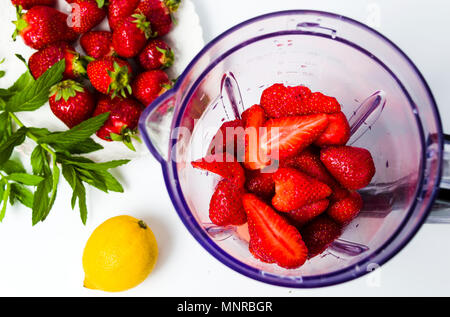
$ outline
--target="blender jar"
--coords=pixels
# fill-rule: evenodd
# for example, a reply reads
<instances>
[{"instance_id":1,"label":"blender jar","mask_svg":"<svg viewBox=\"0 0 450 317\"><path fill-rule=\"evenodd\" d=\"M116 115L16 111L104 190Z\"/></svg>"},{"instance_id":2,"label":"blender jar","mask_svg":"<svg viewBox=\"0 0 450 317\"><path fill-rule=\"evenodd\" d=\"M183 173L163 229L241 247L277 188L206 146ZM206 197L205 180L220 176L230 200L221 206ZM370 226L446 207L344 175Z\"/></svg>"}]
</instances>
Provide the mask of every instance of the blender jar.
<instances>
[{"instance_id":1,"label":"blender jar","mask_svg":"<svg viewBox=\"0 0 450 317\"><path fill-rule=\"evenodd\" d=\"M232 28L208 44L191 63L180 77L173 89L164 94L145 110L140 122L140 130L149 149L161 163L167 187L176 210L186 227L200 244L221 262L244 275L264 282L287 287L317 287L344 282L369 272L394 256L414 235L426 219L438 193L442 172L444 145L441 123L434 99L423 77L408 57L394 44L377 32L354 20L330 13L313 11L284 11L257 17ZM211 224L208 215L209 201L219 178L214 175L193 169L190 162L205 156L208 145L223 122L238 118L244 110L258 103L262 91L274 83L283 83L287 85L306 85L314 91L319 91L337 98L352 126L351 145L367 148L374 158L377 172L370 185L361 192L365 203L361 214L345 228L343 236L321 255L309 260L304 266L294 270L289 270L255 260L249 252L245 228L217 227ZM441 222L445 215L440 215L434 219ZM443 183L447 186L448 176Z\"/></svg>"}]
</instances>

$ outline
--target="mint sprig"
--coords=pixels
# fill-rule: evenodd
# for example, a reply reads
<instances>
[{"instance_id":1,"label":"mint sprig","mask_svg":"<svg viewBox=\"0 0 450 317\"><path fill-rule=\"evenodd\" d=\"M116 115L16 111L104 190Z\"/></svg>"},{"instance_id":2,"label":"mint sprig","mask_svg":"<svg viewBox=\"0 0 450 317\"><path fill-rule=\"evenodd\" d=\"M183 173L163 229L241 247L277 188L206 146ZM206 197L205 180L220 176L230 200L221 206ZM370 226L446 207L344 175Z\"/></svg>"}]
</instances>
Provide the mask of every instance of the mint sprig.
<instances>
[{"instance_id":1,"label":"mint sprig","mask_svg":"<svg viewBox=\"0 0 450 317\"><path fill-rule=\"evenodd\" d=\"M71 185L73 192L71 202L72 210L78 204L81 219L84 225L87 219L86 190L85 184L95 187L105 192L124 192L123 188L119 181L108 171L126 163L130 160L120 160L98 163L79 155L97 151L103 149L101 145L95 142L91 137L104 123L108 119L109 113L105 113L87 120L71 129L63 132L52 132L45 128L27 127L20 120L16 113L37 110L47 102L50 88L61 80L65 65L64 59L52 67L35 81L28 70L12 86L6 89L0 89L0 222L4 219L8 204L20 203L32 209L32 224L35 225L48 217L56 199L59 182L62 176ZM34 141L35 147L30 157L31 170L27 171L20 161L13 158L18 146L27 139Z\"/></svg>"}]
</instances>

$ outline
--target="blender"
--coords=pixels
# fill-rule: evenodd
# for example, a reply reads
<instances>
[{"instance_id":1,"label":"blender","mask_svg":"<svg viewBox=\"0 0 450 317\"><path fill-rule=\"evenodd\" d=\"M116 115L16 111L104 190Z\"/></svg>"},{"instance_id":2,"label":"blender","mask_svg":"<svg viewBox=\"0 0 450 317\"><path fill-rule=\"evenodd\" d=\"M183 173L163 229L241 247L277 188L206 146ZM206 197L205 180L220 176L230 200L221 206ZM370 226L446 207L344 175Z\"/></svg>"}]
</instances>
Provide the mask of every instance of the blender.
<instances>
[{"instance_id":1,"label":"blender","mask_svg":"<svg viewBox=\"0 0 450 317\"><path fill-rule=\"evenodd\" d=\"M179 78L173 89L161 96L145 110L141 118L139 128L150 151L161 164L167 188L174 206L185 226L199 243L222 263L244 275L263 282L286 287L306 288L326 286L344 282L363 275L382 265L400 251L412 238L426 220L433 222L448 222L449 204L436 200L441 187L444 194L450 187L448 160L440 118L432 93L416 66L396 45L376 31L354 20L327 12L297 10L272 13L249 20L230 29L208 44L194 59ZM301 268L290 270L260 262L250 254L245 228L219 227L211 224L208 215L209 201L219 177L193 169L190 162L204 156L212 138L223 122L238 119L244 110L258 103L262 90L275 83L290 85L303 85L337 98L351 125L352 136L349 145L367 148L374 158L377 172L370 185L360 192L364 200L364 206L359 216L346 227L341 237L322 254L309 260Z\"/></svg>"}]
</instances>

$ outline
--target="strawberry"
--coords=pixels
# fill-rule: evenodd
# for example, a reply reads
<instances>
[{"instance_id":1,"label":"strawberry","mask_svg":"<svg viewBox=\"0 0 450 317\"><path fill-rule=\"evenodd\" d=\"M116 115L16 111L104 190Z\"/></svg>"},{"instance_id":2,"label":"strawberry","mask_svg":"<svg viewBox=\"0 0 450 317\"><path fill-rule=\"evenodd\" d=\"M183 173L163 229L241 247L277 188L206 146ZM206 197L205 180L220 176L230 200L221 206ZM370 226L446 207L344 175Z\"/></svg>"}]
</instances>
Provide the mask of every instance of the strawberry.
<instances>
[{"instance_id":1,"label":"strawberry","mask_svg":"<svg viewBox=\"0 0 450 317\"><path fill-rule=\"evenodd\" d=\"M309 251L309 257L311 258L315 256L320 254L328 248L342 233L340 225L335 222L324 214L315 219L300 230L304 241Z\"/></svg>"},{"instance_id":2,"label":"strawberry","mask_svg":"<svg viewBox=\"0 0 450 317\"><path fill-rule=\"evenodd\" d=\"M73 31L79 34L82 34L87 32L102 22L102 21L106 16L106 11L103 7L104 5L104 1L98 0L70 0L66 1L72 4L71 22L70 26Z\"/></svg>"},{"instance_id":3,"label":"strawberry","mask_svg":"<svg viewBox=\"0 0 450 317\"><path fill-rule=\"evenodd\" d=\"M280 162L280 167L289 167L294 168L308 175L329 186L333 191L333 193L330 198L338 200L347 196L349 192L339 184L328 171L320 159L320 151L313 147L309 147L298 155L296 156Z\"/></svg>"},{"instance_id":4,"label":"strawberry","mask_svg":"<svg viewBox=\"0 0 450 317\"><path fill-rule=\"evenodd\" d=\"M313 143L323 132L328 127L328 118L326 114L319 114L315 115L290 117L276 119L272 119L266 122L266 128L260 139L262 149L270 158L282 160L296 155Z\"/></svg>"},{"instance_id":5,"label":"strawberry","mask_svg":"<svg viewBox=\"0 0 450 317\"><path fill-rule=\"evenodd\" d=\"M15 6L21 6L23 9L28 10L35 6L39 5L46 6L52 6L55 4L56 0L11 0L12 4Z\"/></svg>"},{"instance_id":6,"label":"strawberry","mask_svg":"<svg viewBox=\"0 0 450 317\"><path fill-rule=\"evenodd\" d=\"M138 102L131 98L122 98L118 97L112 99L108 96L102 96L99 101L95 110L94 117L103 113L110 112L109 118L97 133L97 136L107 141L121 141L128 147L134 151L134 148L131 141L131 137L133 137L136 131L140 116L143 110L143 106Z\"/></svg>"},{"instance_id":7,"label":"strawberry","mask_svg":"<svg viewBox=\"0 0 450 317\"><path fill-rule=\"evenodd\" d=\"M264 90L261 97L261 105L270 118L278 118L294 116L299 116L317 114L331 114L341 111L341 107L335 98L326 96L321 93L311 93L310 89L304 86L287 87L282 84L275 84Z\"/></svg>"},{"instance_id":8,"label":"strawberry","mask_svg":"<svg viewBox=\"0 0 450 317\"><path fill-rule=\"evenodd\" d=\"M308 113L320 113L331 114L336 113L341 111L341 107L336 98L327 96L319 92L315 92L310 95L303 101L302 108L304 109L303 112Z\"/></svg>"},{"instance_id":9,"label":"strawberry","mask_svg":"<svg viewBox=\"0 0 450 317\"><path fill-rule=\"evenodd\" d=\"M344 225L350 222L358 215L361 210L363 206L363 201L361 195L357 192L350 192L348 196L340 200L333 202L327 212L329 216L337 222Z\"/></svg>"},{"instance_id":10,"label":"strawberry","mask_svg":"<svg viewBox=\"0 0 450 317\"><path fill-rule=\"evenodd\" d=\"M287 218L293 221L293 222L297 227L301 227L315 218L325 212L329 205L329 199L324 199L314 203L300 207L300 208L290 212L286 214Z\"/></svg>"},{"instance_id":11,"label":"strawberry","mask_svg":"<svg viewBox=\"0 0 450 317\"><path fill-rule=\"evenodd\" d=\"M245 111L242 115L242 121L243 119L246 134L245 135L245 153L244 164L247 169L254 170L258 170L263 168L269 165L270 161L265 152L261 151L260 136L260 128L263 127L266 121L266 115L263 108L259 105L255 105Z\"/></svg>"},{"instance_id":12,"label":"strawberry","mask_svg":"<svg viewBox=\"0 0 450 317\"><path fill-rule=\"evenodd\" d=\"M310 97L312 93L310 89L308 87L304 86L296 86L292 87L287 87L290 93L293 94L294 97L299 98L303 102ZM305 113L303 114L307 114L309 113Z\"/></svg>"},{"instance_id":13,"label":"strawberry","mask_svg":"<svg viewBox=\"0 0 450 317\"><path fill-rule=\"evenodd\" d=\"M262 240L258 235L255 229L255 225L253 223L249 218L248 221L248 226L250 239L249 244L249 250L252 255L257 259L263 262L268 263L274 263L274 261L268 253L264 248L264 245L262 244Z\"/></svg>"},{"instance_id":14,"label":"strawberry","mask_svg":"<svg viewBox=\"0 0 450 317\"><path fill-rule=\"evenodd\" d=\"M58 42L51 44L35 53L29 58L29 68L31 73L35 79L39 78L43 74L52 66L60 60L65 59L66 67L64 73L64 78L73 79L79 78L86 75L85 62L75 50L72 46L65 42Z\"/></svg>"},{"instance_id":15,"label":"strawberry","mask_svg":"<svg viewBox=\"0 0 450 317\"><path fill-rule=\"evenodd\" d=\"M139 4L141 0L110 0L108 7L108 21L111 29L114 30L119 23L125 18L131 15L135 10Z\"/></svg>"},{"instance_id":16,"label":"strawberry","mask_svg":"<svg viewBox=\"0 0 450 317\"><path fill-rule=\"evenodd\" d=\"M69 28L66 21L68 17L67 15L53 8L46 6L35 6L25 13L22 13L21 8L17 6L17 21L12 22L16 25L16 30L14 31L13 38L15 40L18 34L22 37L26 45L27 45L34 49L39 50L46 46L55 42L62 41L73 42L79 36Z\"/></svg>"},{"instance_id":17,"label":"strawberry","mask_svg":"<svg viewBox=\"0 0 450 317\"><path fill-rule=\"evenodd\" d=\"M151 24L154 35L160 37L166 35L171 29L173 24L172 13L178 9L181 0L141 0L137 8L137 12L142 12L146 16L148 20Z\"/></svg>"},{"instance_id":18,"label":"strawberry","mask_svg":"<svg viewBox=\"0 0 450 317\"><path fill-rule=\"evenodd\" d=\"M250 239L250 244L254 244L255 235L258 238L257 245L260 251L262 251L266 257L280 266L289 269L294 269L303 265L307 258L308 251L299 232L295 227L290 225L284 218L279 215L268 205L252 194L245 194L242 198L243 205L249 222L249 233L252 233Z\"/></svg>"},{"instance_id":19,"label":"strawberry","mask_svg":"<svg viewBox=\"0 0 450 317\"><path fill-rule=\"evenodd\" d=\"M148 38L150 37L151 33L150 23L148 22L143 14L134 14L123 19L116 27L113 32L112 41L112 45L116 53L120 56L126 58L131 58L137 56L145 46Z\"/></svg>"},{"instance_id":20,"label":"strawberry","mask_svg":"<svg viewBox=\"0 0 450 317\"><path fill-rule=\"evenodd\" d=\"M328 115L329 123L328 127L318 139L313 143L316 145L322 147L332 145L345 145L349 141L350 137L350 127L347 119L343 112L336 112L338 113Z\"/></svg>"},{"instance_id":21,"label":"strawberry","mask_svg":"<svg viewBox=\"0 0 450 317\"><path fill-rule=\"evenodd\" d=\"M86 54L93 58L98 59L107 56L111 56L114 54L114 50L112 46L112 33L107 31L89 31L81 36L80 43L82 47Z\"/></svg>"},{"instance_id":22,"label":"strawberry","mask_svg":"<svg viewBox=\"0 0 450 317\"><path fill-rule=\"evenodd\" d=\"M51 88L49 101L50 107L53 113L70 128L71 128L90 118L95 108L95 99L92 93L90 92L80 84L72 80L67 80L59 83Z\"/></svg>"},{"instance_id":23,"label":"strawberry","mask_svg":"<svg viewBox=\"0 0 450 317\"><path fill-rule=\"evenodd\" d=\"M232 121L224 122L215 135L212 140L208 149L208 153L214 154L215 153L220 153L227 152L233 155L235 154L239 154L240 149L244 148L244 128L242 120L237 119Z\"/></svg>"},{"instance_id":24,"label":"strawberry","mask_svg":"<svg viewBox=\"0 0 450 317\"><path fill-rule=\"evenodd\" d=\"M264 173L259 170L250 170L246 172L246 181L245 186L248 191L266 200L271 200L275 193L275 183L272 177L274 173Z\"/></svg>"},{"instance_id":25,"label":"strawberry","mask_svg":"<svg viewBox=\"0 0 450 317\"><path fill-rule=\"evenodd\" d=\"M277 118L295 115L295 110L297 102L301 102L300 98L293 93L286 87L282 84L275 84L264 90L262 94L260 103L269 117L272 118Z\"/></svg>"},{"instance_id":26,"label":"strawberry","mask_svg":"<svg viewBox=\"0 0 450 317\"><path fill-rule=\"evenodd\" d=\"M146 106L150 105L156 98L171 88L171 82L169 78L165 72L161 70L150 70L152 71L147 71L138 75L132 84L132 89L134 97L140 101Z\"/></svg>"},{"instance_id":27,"label":"strawberry","mask_svg":"<svg viewBox=\"0 0 450 317\"><path fill-rule=\"evenodd\" d=\"M365 187L369 184L376 172L375 166L371 155L368 150L360 148L347 146L332 146L321 150L321 159L328 170L341 185L347 189L352 190L357 190Z\"/></svg>"},{"instance_id":28,"label":"strawberry","mask_svg":"<svg viewBox=\"0 0 450 317\"><path fill-rule=\"evenodd\" d=\"M209 217L212 222L213 223L219 226L235 225L237 226L245 224L247 221L247 217L242 204L242 196L244 192L243 187L237 187L234 183L227 180L221 180L217 186L210 202L209 213Z\"/></svg>"},{"instance_id":29,"label":"strawberry","mask_svg":"<svg viewBox=\"0 0 450 317\"><path fill-rule=\"evenodd\" d=\"M276 193L272 200L273 207L282 212L288 212L297 209L301 207L324 199L331 195L332 191L329 186L292 168L280 168L273 174L273 179L275 183L275 191Z\"/></svg>"},{"instance_id":30,"label":"strawberry","mask_svg":"<svg viewBox=\"0 0 450 317\"><path fill-rule=\"evenodd\" d=\"M162 69L168 68L172 66L174 62L174 54L173 52L166 42L161 39L154 39L150 40L146 46L139 55L139 60L140 64L143 68L147 70Z\"/></svg>"},{"instance_id":31,"label":"strawberry","mask_svg":"<svg viewBox=\"0 0 450 317\"><path fill-rule=\"evenodd\" d=\"M243 169L241 165L236 161L235 157L227 153L216 153L218 154L209 155L199 160L192 162L191 165L195 168L205 170L211 172L220 176L228 180L234 184L239 187L243 187L245 180L245 174Z\"/></svg>"},{"instance_id":32,"label":"strawberry","mask_svg":"<svg viewBox=\"0 0 450 317\"><path fill-rule=\"evenodd\" d=\"M87 73L92 86L97 90L103 94L111 95L113 98L118 95L125 97L127 92L131 94L130 78L132 74L132 70L131 66L127 61L114 57L104 57L88 63Z\"/></svg>"},{"instance_id":33,"label":"strawberry","mask_svg":"<svg viewBox=\"0 0 450 317\"><path fill-rule=\"evenodd\" d=\"M298 155L290 158L286 160L280 162L280 167L287 167L294 168L306 174L307 175L315 178L321 182L326 184L331 187L337 182L334 179L323 164L320 159L320 152L317 148L309 147L302 152Z\"/></svg>"}]
</instances>

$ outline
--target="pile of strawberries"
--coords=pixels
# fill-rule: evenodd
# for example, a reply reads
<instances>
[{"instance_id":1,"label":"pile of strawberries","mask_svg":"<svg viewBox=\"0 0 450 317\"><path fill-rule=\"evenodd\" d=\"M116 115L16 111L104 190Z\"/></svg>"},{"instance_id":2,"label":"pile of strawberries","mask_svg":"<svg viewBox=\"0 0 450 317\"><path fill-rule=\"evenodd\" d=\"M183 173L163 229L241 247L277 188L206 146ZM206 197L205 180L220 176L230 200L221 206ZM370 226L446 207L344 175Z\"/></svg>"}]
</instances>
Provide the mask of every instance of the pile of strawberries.
<instances>
[{"instance_id":1,"label":"pile of strawberries","mask_svg":"<svg viewBox=\"0 0 450 317\"><path fill-rule=\"evenodd\" d=\"M107 5L104 0L66 0L72 7L72 13L70 17L54 8L56 0L11 0L17 9L16 30L13 37L21 36L25 44L38 51L29 58L29 68L35 80L43 75L48 69L59 61L65 59L64 81L52 88L49 101L52 112L70 128L93 116L110 111L110 117L96 135L107 141L123 141L130 146L130 136L135 133L142 110L168 89L170 89L172 82L164 70L172 65L174 60L173 51L161 37L169 33L173 25L172 13L177 10L181 0L109 0ZM92 30L107 17L111 31L100 31ZM78 40L87 56L83 56L73 48L73 43Z\"/></svg>"},{"instance_id":2,"label":"pile of strawberries","mask_svg":"<svg viewBox=\"0 0 450 317\"><path fill-rule=\"evenodd\" d=\"M357 190L367 187L375 174L375 166L370 152L365 149L347 146L350 136L350 126L337 100L318 92L313 93L306 86L286 87L281 84L275 84L264 91L259 105L255 105L244 112L241 119L224 123L214 138L206 157L192 163L193 167L220 175L223 179L219 182L211 199L209 214L211 221L218 226L239 226L247 223L250 237L249 248L254 257L264 262L273 263L288 269L298 268L309 258L320 254L336 239L341 235L343 227L353 220L362 209L363 201Z\"/></svg>"}]
</instances>

